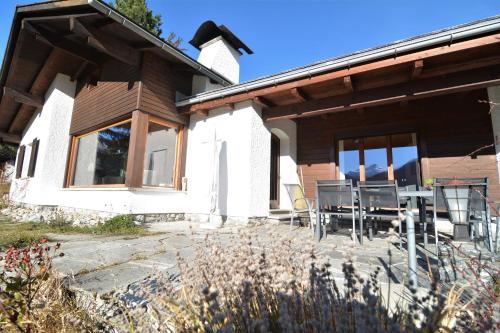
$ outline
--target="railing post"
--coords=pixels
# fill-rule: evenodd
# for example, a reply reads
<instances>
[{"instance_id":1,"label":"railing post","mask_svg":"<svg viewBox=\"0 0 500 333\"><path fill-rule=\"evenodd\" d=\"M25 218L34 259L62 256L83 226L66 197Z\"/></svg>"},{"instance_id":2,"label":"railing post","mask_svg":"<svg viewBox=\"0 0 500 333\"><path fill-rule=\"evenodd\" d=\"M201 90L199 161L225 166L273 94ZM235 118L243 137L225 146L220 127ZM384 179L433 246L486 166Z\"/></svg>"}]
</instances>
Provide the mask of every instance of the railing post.
<instances>
[{"instance_id":1,"label":"railing post","mask_svg":"<svg viewBox=\"0 0 500 333\"><path fill-rule=\"evenodd\" d=\"M412 211L405 211L406 218L407 234L408 258L408 278L410 285L413 289L418 287L417 274L417 267L416 248L415 233L414 216Z\"/></svg>"}]
</instances>

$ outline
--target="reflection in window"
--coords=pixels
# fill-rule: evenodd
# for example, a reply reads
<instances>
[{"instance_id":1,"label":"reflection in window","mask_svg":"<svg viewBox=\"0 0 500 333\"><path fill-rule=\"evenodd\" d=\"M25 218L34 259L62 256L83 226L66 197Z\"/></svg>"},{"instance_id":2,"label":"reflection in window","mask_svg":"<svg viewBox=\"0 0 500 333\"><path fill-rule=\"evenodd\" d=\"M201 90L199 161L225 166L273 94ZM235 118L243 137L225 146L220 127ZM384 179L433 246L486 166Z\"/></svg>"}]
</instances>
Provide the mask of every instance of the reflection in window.
<instances>
[{"instance_id":1,"label":"reflection in window","mask_svg":"<svg viewBox=\"0 0 500 333\"><path fill-rule=\"evenodd\" d=\"M360 179L359 164L359 157L358 140L350 139L344 140L339 140L339 161L340 179L352 179L355 185Z\"/></svg>"},{"instance_id":2,"label":"reflection in window","mask_svg":"<svg viewBox=\"0 0 500 333\"><path fill-rule=\"evenodd\" d=\"M365 180L369 181L378 180L388 180L387 149L387 141L385 136L379 136L377 137L370 137L364 138L365 177Z\"/></svg>"},{"instance_id":3,"label":"reflection in window","mask_svg":"<svg viewBox=\"0 0 500 333\"><path fill-rule=\"evenodd\" d=\"M391 135L391 141L393 149L393 155L394 177L397 181L399 186L418 185L417 168L418 154L416 142L416 133L407 133L405 134Z\"/></svg>"},{"instance_id":4,"label":"reflection in window","mask_svg":"<svg viewBox=\"0 0 500 333\"><path fill-rule=\"evenodd\" d=\"M81 186L111 184L124 184L126 171L129 144L130 134L130 122L128 122L93 133L82 137L78 139L77 156L73 184L74 186Z\"/></svg>"},{"instance_id":5,"label":"reflection in window","mask_svg":"<svg viewBox=\"0 0 500 333\"><path fill-rule=\"evenodd\" d=\"M174 183L175 150L177 137L177 129L164 126L156 123L150 122L148 127L148 131L144 167L143 180L143 184L149 186L159 186L172 187Z\"/></svg>"}]
</instances>

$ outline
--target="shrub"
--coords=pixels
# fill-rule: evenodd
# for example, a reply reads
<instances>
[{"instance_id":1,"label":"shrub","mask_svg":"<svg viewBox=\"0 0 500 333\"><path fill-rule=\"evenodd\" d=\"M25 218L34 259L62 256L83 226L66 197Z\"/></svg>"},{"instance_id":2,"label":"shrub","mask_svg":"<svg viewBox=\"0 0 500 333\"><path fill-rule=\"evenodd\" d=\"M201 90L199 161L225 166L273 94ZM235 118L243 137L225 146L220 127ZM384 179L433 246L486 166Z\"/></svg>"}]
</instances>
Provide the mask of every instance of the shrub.
<instances>
[{"instance_id":1,"label":"shrub","mask_svg":"<svg viewBox=\"0 0 500 333\"><path fill-rule=\"evenodd\" d=\"M449 301L436 282L425 295L418 295L412 287L410 296L392 302L392 310L389 305L389 297L384 298L379 283L380 268L365 278L358 273L352 260L348 260L343 264L344 284L339 285L332 274L329 263L318 259L313 247L300 244L300 248L290 240L275 237L276 241L271 244L255 244L255 240L246 236L224 245L207 240L205 245L199 249L191 262L178 257L180 272L179 281L172 281L168 277L160 275L155 278L155 290L151 291L146 283L140 295L149 301L149 311L142 308L132 310L126 309L122 327L133 327L140 331L167 331L188 332L421 332L472 331L483 326L473 317L468 317L468 321L456 321L457 318L464 315L463 311L449 311Z\"/></svg>"},{"instance_id":2,"label":"shrub","mask_svg":"<svg viewBox=\"0 0 500 333\"><path fill-rule=\"evenodd\" d=\"M139 229L139 227L135 224L131 215L118 215L107 220L103 225L99 226L101 230L106 233L124 233L132 231Z\"/></svg>"},{"instance_id":3,"label":"shrub","mask_svg":"<svg viewBox=\"0 0 500 333\"><path fill-rule=\"evenodd\" d=\"M64 287L53 271L52 264L54 256L63 256L63 253L57 252L61 244L57 244L52 248L46 244L48 240L44 239L38 243L34 242L31 246L23 248L10 247L7 251L4 258L0 258L0 331L39 332L55 332L60 331L64 332L85 330L93 326L86 326L90 321L86 313L76 308L71 296Z\"/></svg>"}]
</instances>

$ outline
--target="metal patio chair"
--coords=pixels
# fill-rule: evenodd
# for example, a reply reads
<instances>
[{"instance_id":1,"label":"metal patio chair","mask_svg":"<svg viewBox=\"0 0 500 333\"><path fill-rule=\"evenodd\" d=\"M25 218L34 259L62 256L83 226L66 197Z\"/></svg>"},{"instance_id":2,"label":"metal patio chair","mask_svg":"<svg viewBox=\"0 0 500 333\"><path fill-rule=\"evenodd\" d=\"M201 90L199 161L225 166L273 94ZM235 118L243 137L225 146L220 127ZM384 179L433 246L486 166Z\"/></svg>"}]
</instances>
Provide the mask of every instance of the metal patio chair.
<instances>
[{"instance_id":1,"label":"metal patio chair","mask_svg":"<svg viewBox=\"0 0 500 333\"><path fill-rule=\"evenodd\" d=\"M296 214L300 214L307 213L309 217L309 227L314 230L313 227L313 212L312 210L313 204L312 200L306 198L302 186L298 184L284 184L292 204L291 216L290 221L290 229L293 225L293 221Z\"/></svg>"},{"instance_id":2,"label":"metal patio chair","mask_svg":"<svg viewBox=\"0 0 500 333\"><path fill-rule=\"evenodd\" d=\"M454 226L454 237L460 239L464 239L464 234L463 229L468 228L467 234L470 240L477 246L478 242L482 240L486 248L490 251L494 252L491 228L492 222L488 200L488 178L436 178L434 181L434 224L439 220L438 214L443 212L448 214L449 220Z\"/></svg>"},{"instance_id":3,"label":"metal patio chair","mask_svg":"<svg viewBox=\"0 0 500 333\"><path fill-rule=\"evenodd\" d=\"M356 217L355 194L351 178L346 180L320 180L316 182L316 217L319 224L325 227L326 223L326 218L329 217L332 228L335 228L337 220L345 217L352 218L352 238L355 242L355 221ZM323 233L326 237L326 228L323 228Z\"/></svg>"},{"instance_id":4,"label":"metal patio chair","mask_svg":"<svg viewBox=\"0 0 500 333\"><path fill-rule=\"evenodd\" d=\"M373 231L374 223L378 220L392 221L396 219L400 220L401 207L398 192L397 181L366 181L362 182L358 182L359 196L359 217L360 243L363 244L363 220L368 219L368 236L369 240L373 240ZM399 221L399 227L400 249L402 249L402 221Z\"/></svg>"}]
</instances>

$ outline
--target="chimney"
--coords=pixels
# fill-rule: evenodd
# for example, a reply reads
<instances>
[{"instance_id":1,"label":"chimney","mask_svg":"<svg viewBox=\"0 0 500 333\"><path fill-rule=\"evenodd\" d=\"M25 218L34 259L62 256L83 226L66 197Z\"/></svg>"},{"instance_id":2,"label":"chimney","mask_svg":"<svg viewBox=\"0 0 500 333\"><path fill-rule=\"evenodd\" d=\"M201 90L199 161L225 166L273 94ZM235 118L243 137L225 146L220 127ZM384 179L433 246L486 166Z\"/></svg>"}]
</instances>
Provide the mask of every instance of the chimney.
<instances>
[{"instance_id":1,"label":"chimney","mask_svg":"<svg viewBox=\"0 0 500 333\"><path fill-rule=\"evenodd\" d=\"M244 50L247 54L253 54L253 51L246 45L227 28L223 25L218 26L212 21L206 21L199 27L191 41L189 43L200 50L198 61L205 66L220 74L233 83L239 83L240 59L242 53L240 49ZM205 88L210 88L208 84Z\"/></svg>"}]
</instances>

